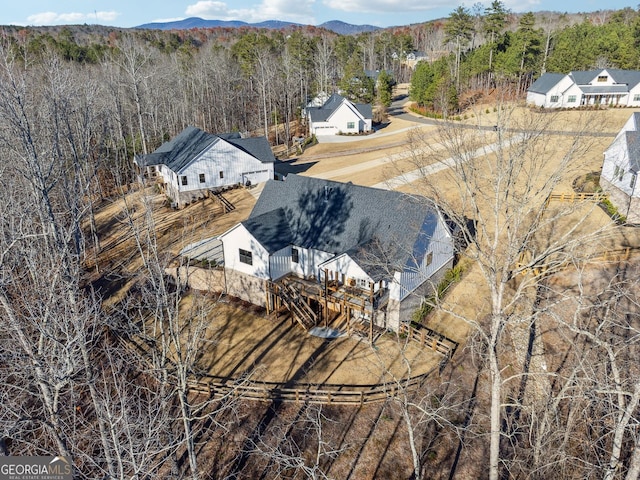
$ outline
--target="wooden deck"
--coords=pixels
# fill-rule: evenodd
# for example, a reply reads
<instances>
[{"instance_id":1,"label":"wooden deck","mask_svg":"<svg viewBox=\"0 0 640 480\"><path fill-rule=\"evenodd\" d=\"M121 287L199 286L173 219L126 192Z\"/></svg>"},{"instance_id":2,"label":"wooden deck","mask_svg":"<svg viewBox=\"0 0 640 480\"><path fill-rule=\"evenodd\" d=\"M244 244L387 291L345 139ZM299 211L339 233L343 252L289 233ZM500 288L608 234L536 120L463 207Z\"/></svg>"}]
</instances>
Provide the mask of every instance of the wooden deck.
<instances>
[{"instance_id":1,"label":"wooden deck","mask_svg":"<svg viewBox=\"0 0 640 480\"><path fill-rule=\"evenodd\" d=\"M277 280L267 282L268 310L277 312L284 306L301 326L306 330L316 325L329 326L329 322L336 322L341 325L341 329L349 334L363 330L363 322L351 320L355 313L360 313L360 317L368 318L367 324L368 334L371 339L378 329L371 320L375 318L377 312L385 308L389 299L389 293L386 288L374 293L373 288L366 290L352 286L341 284L335 281L320 283L313 279L306 279L290 274Z\"/></svg>"}]
</instances>

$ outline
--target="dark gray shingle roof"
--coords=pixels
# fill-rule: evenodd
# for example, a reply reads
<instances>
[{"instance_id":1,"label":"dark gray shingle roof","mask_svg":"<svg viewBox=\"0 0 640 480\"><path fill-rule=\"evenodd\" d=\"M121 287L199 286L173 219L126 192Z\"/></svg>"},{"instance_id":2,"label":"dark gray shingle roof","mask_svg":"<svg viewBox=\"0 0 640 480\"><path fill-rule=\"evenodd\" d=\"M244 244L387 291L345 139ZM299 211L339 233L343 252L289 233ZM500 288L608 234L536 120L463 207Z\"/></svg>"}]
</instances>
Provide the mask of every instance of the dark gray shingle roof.
<instances>
[{"instance_id":1,"label":"dark gray shingle roof","mask_svg":"<svg viewBox=\"0 0 640 480\"><path fill-rule=\"evenodd\" d=\"M164 164L174 172L179 172L191 163L205 150L222 139L251 155L264 163L275 162L275 158L266 138L260 137L241 138L239 133L229 133L217 135L211 134L189 125L179 134L168 142L163 143L160 147L150 154L137 156L135 161L142 166L147 166Z\"/></svg>"},{"instance_id":2,"label":"dark gray shingle roof","mask_svg":"<svg viewBox=\"0 0 640 480\"><path fill-rule=\"evenodd\" d=\"M529 87L528 91L535 93L545 94L548 92L559 83L561 79L565 77L565 74L553 73L545 73L540 77Z\"/></svg>"},{"instance_id":3,"label":"dark gray shingle roof","mask_svg":"<svg viewBox=\"0 0 640 480\"><path fill-rule=\"evenodd\" d=\"M341 104L346 99L338 94L334 93L328 98L322 106L318 107L309 107L308 110L312 122L325 122ZM369 104L353 104L364 118L372 118L372 106Z\"/></svg>"},{"instance_id":4,"label":"dark gray shingle roof","mask_svg":"<svg viewBox=\"0 0 640 480\"><path fill-rule=\"evenodd\" d=\"M421 257L428 247L429 239L439 221L439 216L433 206L425 199L418 200L398 192L372 188L289 174L285 181L268 181L248 220L242 223L256 239L273 253L289 244L315 249L334 254L349 253L363 269L378 279L382 273L381 263L395 267L407 265L412 257Z\"/></svg>"},{"instance_id":5,"label":"dark gray shingle roof","mask_svg":"<svg viewBox=\"0 0 640 480\"><path fill-rule=\"evenodd\" d=\"M627 131L626 134L626 140L629 158L630 170L636 174L640 172L640 131Z\"/></svg>"}]
</instances>

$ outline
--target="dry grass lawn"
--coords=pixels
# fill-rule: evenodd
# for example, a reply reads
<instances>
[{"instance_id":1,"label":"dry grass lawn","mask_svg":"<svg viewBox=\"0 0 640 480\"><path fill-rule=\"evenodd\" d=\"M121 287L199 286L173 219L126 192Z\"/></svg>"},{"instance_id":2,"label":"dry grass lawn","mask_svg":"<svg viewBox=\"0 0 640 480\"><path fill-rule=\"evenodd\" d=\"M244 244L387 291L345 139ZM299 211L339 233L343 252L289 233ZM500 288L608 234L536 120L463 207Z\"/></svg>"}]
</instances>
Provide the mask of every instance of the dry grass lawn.
<instances>
[{"instance_id":1,"label":"dry grass lawn","mask_svg":"<svg viewBox=\"0 0 640 480\"><path fill-rule=\"evenodd\" d=\"M326 340L310 336L284 318L276 320L219 302L212 311L206 341L208 346L200 358L201 368L214 376L231 377L249 373L266 382L289 383L293 382L368 385L407 375L409 364L413 375L424 373L435 367L440 358L413 345L403 346L391 335L378 338L373 349L366 341L353 338ZM96 218L102 251L90 253L87 265L91 283L103 292L105 305L109 306L124 298L142 264L132 232L145 226L147 206L152 209L159 251L173 258L186 244L219 234L246 218L256 201L248 190L238 189L224 194L237 208L224 215L214 214L215 206L212 199L201 200L182 210L173 211L165 205L163 198L150 187L101 204L97 210ZM302 174L372 186L416 167L407 157L407 129L417 124L393 117L383 133L395 133L377 138L362 137L351 142L318 144L310 148L294 163L310 167ZM543 116L553 130L572 132L581 121L594 131L616 133L632 112L626 108L589 112L571 112L549 113L515 109L514 116ZM461 315L479 319L486 311L486 292L477 267L469 266L463 280L450 291L446 302ZM469 325L441 312L430 317L428 326L462 343L469 333ZM600 170L603 151L612 141L611 137L591 138L591 144L579 159L581 173ZM571 136L550 135L547 144L551 169L569 147ZM619 228L602 244L602 248L613 248L621 244L639 245L638 234L633 230ZM498 112L485 113L482 107L468 113L467 123L496 124ZM443 150L438 140L438 127L420 125L420 130L436 152ZM584 212L593 228L609 223L608 217L597 207ZM447 172L439 172L429 177L429 183L447 186L449 181ZM570 193L574 177L569 178L558 188ZM453 200L458 192L441 188ZM111 273L116 270L120 281L114 283ZM416 184L401 188L415 193Z\"/></svg>"}]
</instances>

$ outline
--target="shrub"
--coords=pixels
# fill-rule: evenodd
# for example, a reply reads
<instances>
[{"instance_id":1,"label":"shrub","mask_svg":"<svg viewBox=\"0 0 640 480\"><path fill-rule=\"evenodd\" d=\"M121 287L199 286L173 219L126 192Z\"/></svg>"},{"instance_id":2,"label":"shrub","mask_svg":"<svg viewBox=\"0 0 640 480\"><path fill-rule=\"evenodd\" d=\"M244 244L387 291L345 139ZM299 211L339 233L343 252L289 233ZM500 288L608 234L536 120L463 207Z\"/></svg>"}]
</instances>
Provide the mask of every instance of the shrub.
<instances>
[{"instance_id":1,"label":"shrub","mask_svg":"<svg viewBox=\"0 0 640 480\"><path fill-rule=\"evenodd\" d=\"M452 284L459 282L462 276L464 269L462 265L458 264L446 272L441 282L437 286L433 295L425 299L421 306L412 314L412 321L419 322L432 311L439 300L444 296L446 292Z\"/></svg>"},{"instance_id":2,"label":"shrub","mask_svg":"<svg viewBox=\"0 0 640 480\"><path fill-rule=\"evenodd\" d=\"M621 224L625 224L627 220L626 216L619 213L617 208L613 205L609 199L603 199L600 203L601 206L605 211L616 223Z\"/></svg>"}]
</instances>

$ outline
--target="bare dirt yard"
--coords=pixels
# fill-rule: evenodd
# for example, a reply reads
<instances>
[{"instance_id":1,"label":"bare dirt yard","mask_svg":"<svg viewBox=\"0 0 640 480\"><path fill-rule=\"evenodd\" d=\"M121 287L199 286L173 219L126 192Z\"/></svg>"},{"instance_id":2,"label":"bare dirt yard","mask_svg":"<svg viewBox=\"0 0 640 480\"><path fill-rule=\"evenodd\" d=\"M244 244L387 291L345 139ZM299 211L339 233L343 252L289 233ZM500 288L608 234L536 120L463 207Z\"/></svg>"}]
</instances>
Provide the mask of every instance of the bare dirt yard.
<instances>
[{"instance_id":1,"label":"bare dirt yard","mask_svg":"<svg viewBox=\"0 0 640 480\"><path fill-rule=\"evenodd\" d=\"M211 314L211 323L206 340L209 347L201 356L201 368L209 374L224 378L247 373L268 382L370 385L408 374L418 375L435 368L440 358L414 345L406 345L390 334L379 337L373 347L360 339L347 337L327 340L308 335L285 318L277 320L222 302L217 302ZM109 307L121 300L136 281L136 274L142 263L134 234L150 222L147 212L152 212L158 250L173 259L186 244L217 235L246 218L256 201L250 190L242 189L232 190L224 195L237 207L232 212L221 214L213 199L201 200L182 210L173 210L166 206L163 198L152 186L144 190L137 190L112 200L104 200L96 210L95 220L101 251L90 252L87 263L91 283L104 297L105 306ZM415 168L415 164L407 153L408 129L419 129L426 141L431 142L435 152L439 151L438 127L392 117L380 136L357 137L345 143L321 143L310 148L291 164L300 168L301 174L367 185L375 185ZM594 131L609 133L607 137L594 137L582 160L584 173L600 170L603 152L632 111L624 108L591 112L532 112L545 117L557 133L549 137L550 154L561 157L568 147L572 136L560 134L573 132L578 124L588 121ZM480 278L472 265L463 278L449 293L449 299L470 312L483 312L484 304ZM466 323L438 313L429 318L429 327L463 343L469 332ZM488 107L478 107L467 112L466 124L494 125L501 113ZM620 227L603 248L611 248L620 243L639 245L638 236L633 230ZM609 219L599 208L591 208L584 214L592 216L594 225L602 225ZM431 182L446 182L446 172L433 174ZM518 106L511 115L532 115L530 110ZM415 185L408 185L400 189L415 192ZM571 192L571 181L561 187Z\"/></svg>"}]
</instances>

